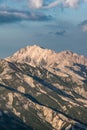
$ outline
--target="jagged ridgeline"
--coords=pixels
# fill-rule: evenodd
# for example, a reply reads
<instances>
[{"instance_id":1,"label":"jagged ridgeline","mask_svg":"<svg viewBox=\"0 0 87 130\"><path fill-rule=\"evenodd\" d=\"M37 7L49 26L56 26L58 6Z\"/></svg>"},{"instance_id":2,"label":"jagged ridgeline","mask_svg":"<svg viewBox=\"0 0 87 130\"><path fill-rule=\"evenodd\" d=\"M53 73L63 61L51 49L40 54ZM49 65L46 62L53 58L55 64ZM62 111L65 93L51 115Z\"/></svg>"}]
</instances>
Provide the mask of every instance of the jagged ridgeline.
<instances>
[{"instance_id":1,"label":"jagged ridgeline","mask_svg":"<svg viewBox=\"0 0 87 130\"><path fill-rule=\"evenodd\" d=\"M33 46L27 46L27 47L20 50L11 56L0 60L0 130L87 130L87 60L84 56L80 55L77 54L70 51L64 51L57 53L51 50L45 49L35 45Z\"/></svg>"}]
</instances>

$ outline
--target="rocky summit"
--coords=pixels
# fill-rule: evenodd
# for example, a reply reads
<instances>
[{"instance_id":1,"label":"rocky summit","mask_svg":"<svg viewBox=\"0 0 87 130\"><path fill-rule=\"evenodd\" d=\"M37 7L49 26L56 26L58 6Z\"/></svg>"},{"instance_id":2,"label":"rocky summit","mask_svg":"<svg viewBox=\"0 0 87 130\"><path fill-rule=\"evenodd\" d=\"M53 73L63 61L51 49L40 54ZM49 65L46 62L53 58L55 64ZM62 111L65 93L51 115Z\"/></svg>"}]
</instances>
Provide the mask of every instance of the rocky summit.
<instances>
[{"instance_id":1,"label":"rocky summit","mask_svg":"<svg viewBox=\"0 0 87 130\"><path fill-rule=\"evenodd\" d=\"M80 55L68 50L66 51L58 52L58 53L48 49L34 45L35 46L28 46L18 51L11 56L0 60L0 130L87 130L87 58L86 58L82 55Z\"/></svg>"}]
</instances>

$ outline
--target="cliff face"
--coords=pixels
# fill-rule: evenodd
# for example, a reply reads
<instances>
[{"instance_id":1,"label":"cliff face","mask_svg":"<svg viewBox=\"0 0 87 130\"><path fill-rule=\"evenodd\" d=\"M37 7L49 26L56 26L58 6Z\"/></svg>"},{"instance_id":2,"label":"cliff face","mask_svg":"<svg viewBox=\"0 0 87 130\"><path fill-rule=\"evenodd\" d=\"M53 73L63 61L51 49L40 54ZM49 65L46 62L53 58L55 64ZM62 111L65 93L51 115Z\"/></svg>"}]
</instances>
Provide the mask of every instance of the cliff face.
<instances>
[{"instance_id":1,"label":"cliff face","mask_svg":"<svg viewBox=\"0 0 87 130\"><path fill-rule=\"evenodd\" d=\"M83 56L77 54L70 51L65 51L58 53L54 52L54 51L42 48L38 46L34 45L35 46L29 46L20 50L10 57L0 60L0 105L1 113L0 115L3 120L4 124L6 123L6 115L8 118L10 122L13 117L15 117L14 122L18 121L19 123L17 124L21 125L21 129L26 130L24 129L45 130L83 130L87 130L87 115L86 117L87 110L87 59ZM17 125L16 124L10 127L11 124L8 126L6 130L11 128L13 130L18 129L14 126L18 126L19 130L19 126ZM1 127L4 128L4 126ZM11 113L13 114L8 114Z\"/></svg>"}]
</instances>

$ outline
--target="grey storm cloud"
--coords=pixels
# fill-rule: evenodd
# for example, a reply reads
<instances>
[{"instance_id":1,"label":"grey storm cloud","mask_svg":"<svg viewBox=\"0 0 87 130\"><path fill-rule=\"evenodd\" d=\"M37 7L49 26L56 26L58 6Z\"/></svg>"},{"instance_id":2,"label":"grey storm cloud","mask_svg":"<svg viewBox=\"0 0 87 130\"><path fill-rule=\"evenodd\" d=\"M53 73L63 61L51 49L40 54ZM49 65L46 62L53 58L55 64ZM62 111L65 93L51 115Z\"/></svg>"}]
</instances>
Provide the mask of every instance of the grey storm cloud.
<instances>
[{"instance_id":1,"label":"grey storm cloud","mask_svg":"<svg viewBox=\"0 0 87 130\"><path fill-rule=\"evenodd\" d=\"M0 10L0 24L9 23L11 23L23 21L25 20L28 21L32 20L30 21L46 21L51 20L52 17L49 15L48 16L41 13L35 13L27 11L23 11L13 10Z\"/></svg>"}]
</instances>

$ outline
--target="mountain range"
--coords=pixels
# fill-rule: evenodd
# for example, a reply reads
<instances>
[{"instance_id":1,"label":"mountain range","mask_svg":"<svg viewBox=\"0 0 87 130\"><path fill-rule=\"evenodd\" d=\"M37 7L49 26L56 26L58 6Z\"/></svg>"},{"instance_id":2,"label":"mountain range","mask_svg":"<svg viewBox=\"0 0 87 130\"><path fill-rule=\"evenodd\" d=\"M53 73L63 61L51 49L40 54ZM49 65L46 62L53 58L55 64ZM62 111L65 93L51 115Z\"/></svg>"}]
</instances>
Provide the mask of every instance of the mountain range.
<instances>
[{"instance_id":1,"label":"mountain range","mask_svg":"<svg viewBox=\"0 0 87 130\"><path fill-rule=\"evenodd\" d=\"M82 55L77 54L69 50L60 52L55 52L49 49L46 49L42 47L35 45L31 46L28 46L19 50L11 56L5 58L0 60L0 130L20 130L18 129L25 130L87 130L87 58Z\"/></svg>"}]
</instances>

